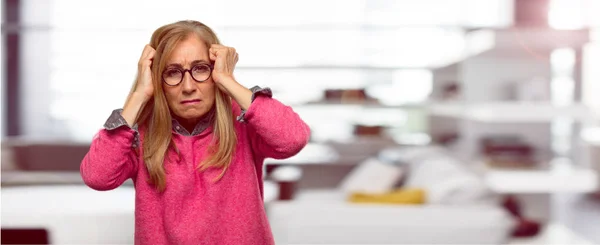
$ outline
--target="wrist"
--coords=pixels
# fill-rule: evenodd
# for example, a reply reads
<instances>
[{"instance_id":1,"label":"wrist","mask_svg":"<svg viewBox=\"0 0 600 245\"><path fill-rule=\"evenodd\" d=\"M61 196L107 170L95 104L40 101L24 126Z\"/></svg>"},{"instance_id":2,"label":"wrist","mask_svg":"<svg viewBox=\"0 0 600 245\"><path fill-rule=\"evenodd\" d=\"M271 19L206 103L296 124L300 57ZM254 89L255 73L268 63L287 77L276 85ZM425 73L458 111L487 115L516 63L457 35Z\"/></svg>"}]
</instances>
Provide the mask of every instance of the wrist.
<instances>
[{"instance_id":1,"label":"wrist","mask_svg":"<svg viewBox=\"0 0 600 245\"><path fill-rule=\"evenodd\" d=\"M133 92L128 100L125 105L121 114L131 128L136 123L139 115L143 108L146 104L149 99L149 97L143 93Z\"/></svg>"},{"instance_id":2,"label":"wrist","mask_svg":"<svg viewBox=\"0 0 600 245\"><path fill-rule=\"evenodd\" d=\"M240 84L236 81L232 80L228 86L224 86L229 94L240 106L243 110L247 110L249 107L251 102L252 92L252 91Z\"/></svg>"},{"instance_id":3,"label":"wrist","mask_svg":"<svg viewBox=\"0 0 600 245\"><path fill-rule=\"evenodd\" d=\"M144 103L150 100L151 96L149 96L141 92L133 92L132 95L131 100L135 100L133 101Z\"/></svg>"},{"instance_id":4,"label":"wrist","mask_svg":"<svg viewBox=\"0 0 600 245\"><path fill-rule=\"evenodd\" d=\"M220 79L219 82L216 82L219 87L225 92L231 96L233 96L234 91L238 89L241 85L232 77L231 76L227 76Z\"/></svg>"},{"instance_id":5,"label":"wrist","mask_svg":"<svg viewBox=\"0 0 600 245\"><path fill-rule=\"evenodd\" d=\"M218 76L218 79L215 79L215 82L224 86L230 85L232 84L236 84L237 82L233 76L234 75L225 75L221 76Z\"/></svg>"}]
</instances>

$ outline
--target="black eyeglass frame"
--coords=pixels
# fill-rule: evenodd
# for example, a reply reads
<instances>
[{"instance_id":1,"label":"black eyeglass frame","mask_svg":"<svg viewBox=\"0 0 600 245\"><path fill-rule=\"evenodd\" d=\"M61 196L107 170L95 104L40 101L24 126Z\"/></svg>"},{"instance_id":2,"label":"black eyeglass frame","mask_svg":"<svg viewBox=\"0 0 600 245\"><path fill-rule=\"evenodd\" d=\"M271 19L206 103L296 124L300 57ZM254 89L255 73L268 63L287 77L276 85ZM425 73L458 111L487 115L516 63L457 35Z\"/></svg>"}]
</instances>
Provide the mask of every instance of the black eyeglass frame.
<instances>
[{"instance_id":1,"label":"black eyeglass frame","mask_svg":"<svg viewBox=\"0 0 600 245\"><path fill-rule=\"evenodd\" d=\"M201 83L201 82L205 82L207 80L212 76L212 72L214 68L214 64L198 64L196 65L195 65L189 69L175 68L170 68L165 70L161 76L162 81L167 85L170 86L178 86L182 82L184 78L186 73L189 73L191 78L195 81ZM179 82L175 84L171 84L167 83L164 77L164 73L168 70L172 70L170 69L175 69L179 70L182 74L181 78ZM192 70L199 66L208 66L209 68L209 76L204 80L200 81L193 77Z\"/></svg>"}]
</instances>

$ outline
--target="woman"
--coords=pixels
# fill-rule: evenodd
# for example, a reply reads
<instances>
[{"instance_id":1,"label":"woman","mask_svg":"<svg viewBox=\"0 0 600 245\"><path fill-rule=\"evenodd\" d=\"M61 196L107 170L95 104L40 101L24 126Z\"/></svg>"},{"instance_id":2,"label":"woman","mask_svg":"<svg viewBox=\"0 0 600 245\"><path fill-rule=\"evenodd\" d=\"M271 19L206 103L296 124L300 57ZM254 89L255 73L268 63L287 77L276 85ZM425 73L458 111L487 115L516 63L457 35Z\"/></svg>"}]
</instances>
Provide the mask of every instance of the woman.
<instances>
[{"instance_id":1,"label":"woman","mask_svg":"<svg viewBox=\"0 0 600 245\"><path fill-rule=\"evenodd\" d=\"M138 64L138 76L122 110L115 110L93 140L89 151L81 163L81 175L88 186L97 190L110 190L116 188L129 178L133 180L136 191L135 224L135 244L274 244L273 238L262 201L262 174L263 160L268 157L279 159L292 157L308 143L310 129L291 108L272 98L270 89L253 88L249 90L238 83L232 73L239 57L234 48L222 46L214 32L204 24L194 21L181 21L160 27L152 35L150 44L145 46Z\"/></svg>"}]
</instances>

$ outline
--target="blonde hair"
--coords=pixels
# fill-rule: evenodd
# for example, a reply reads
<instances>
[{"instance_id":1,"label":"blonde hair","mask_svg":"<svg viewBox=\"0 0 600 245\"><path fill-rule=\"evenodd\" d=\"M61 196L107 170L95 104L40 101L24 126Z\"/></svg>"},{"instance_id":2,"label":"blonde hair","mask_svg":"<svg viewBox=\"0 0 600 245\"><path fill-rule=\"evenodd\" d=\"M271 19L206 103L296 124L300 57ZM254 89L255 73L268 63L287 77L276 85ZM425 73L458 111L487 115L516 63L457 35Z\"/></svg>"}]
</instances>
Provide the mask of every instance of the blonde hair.
<instances>
[{"instance_id":1,"label":"blonde hair","mask_svg":"<svg viewBox=\"0 0 600 245\"><path fill-rule=\"evenodd\" d=\"M137 125L144 125L139 129L144 131L144 138L142 143L143 151L143 158L150 177L150 181L160 192L164 191L166 184L166 174L163 164L168 151L170 147L180 155L172 139L172 124L170 112L162 85L162 79L161 75L165 68L167 59L179 42L185 40L191 34L195 34L209 46L213 44L221 44L213 30L201 22L186 20L165 25L155 30L151 37L150 46L156 50L151 68L154 90L154 96L142 109L138 117ZM213 124L213 139L208 149L208 157L198 163L198 170L203 171L210 167L221 168L223 172L214 180L218 180L223 177L231 162L237 141L234 128L231 98L215 86L215 116ZM137 84L137 80L131 89L128 99L132 96Z\"/></svg>"}]
</instances>

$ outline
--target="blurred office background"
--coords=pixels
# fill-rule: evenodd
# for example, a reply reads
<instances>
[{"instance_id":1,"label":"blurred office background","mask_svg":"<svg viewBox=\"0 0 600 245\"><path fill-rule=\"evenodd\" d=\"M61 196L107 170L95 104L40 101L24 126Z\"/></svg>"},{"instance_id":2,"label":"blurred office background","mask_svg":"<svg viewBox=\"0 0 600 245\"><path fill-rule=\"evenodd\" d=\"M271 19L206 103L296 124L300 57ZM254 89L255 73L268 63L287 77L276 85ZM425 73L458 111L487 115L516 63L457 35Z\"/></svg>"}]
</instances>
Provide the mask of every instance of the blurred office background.
<instances>
[{"instance_id":1,"label":"blurred office background","mask_svg":"<svg viewBox=\"0 0 600 245\"><path fill-rule=\"evenodd\" d=\"M235 76L242 85L271 87L275 98L293 107L311 127L311 143L296 156L286 160L266 160L265 204L277 244L401 244L405 243L486 244L600 244L600 201L598 197L600 166L600 14L600 0L421 0L225 1L2 0L2 121L2 242L56 243L133 243L134 192L130 181L112 192L96 192L84 186L79 175L79 164L93 137L114 108L121 108L135 76L138 57L156 27L182 19L196 19L214 28L224 45L236 47L240 57Z\"/></svg>"}]
</instances>

